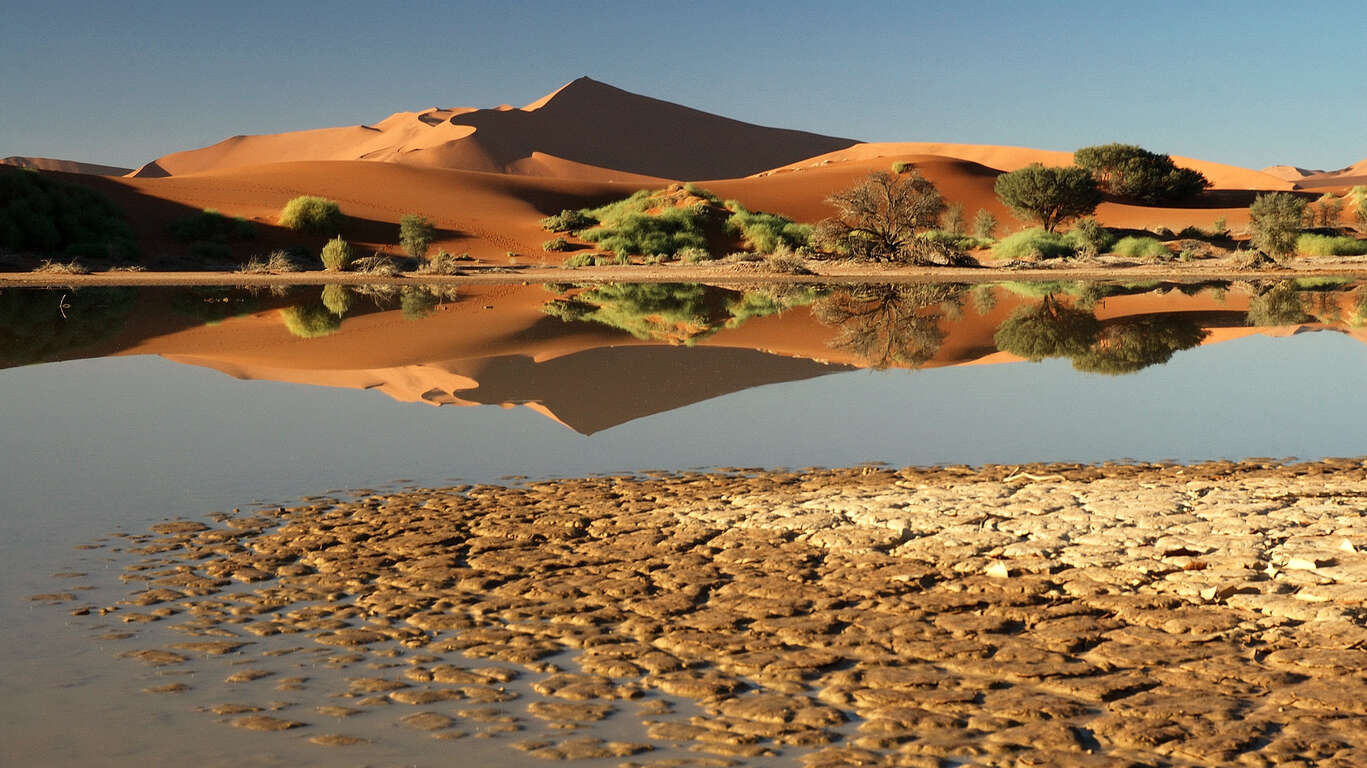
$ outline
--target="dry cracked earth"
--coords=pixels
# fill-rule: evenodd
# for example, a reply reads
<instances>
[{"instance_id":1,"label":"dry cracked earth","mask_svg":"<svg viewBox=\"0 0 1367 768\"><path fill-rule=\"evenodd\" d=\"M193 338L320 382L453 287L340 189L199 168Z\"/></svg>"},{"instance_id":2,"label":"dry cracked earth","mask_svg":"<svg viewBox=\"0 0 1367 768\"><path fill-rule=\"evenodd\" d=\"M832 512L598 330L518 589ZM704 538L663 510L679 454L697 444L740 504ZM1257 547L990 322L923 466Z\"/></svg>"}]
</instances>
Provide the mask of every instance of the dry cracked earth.
<instances>
[{"instance_id":1,"label":"dry cracked earth","mask_svg":"<svg viewBox=\"0 0 1367 768\"><path fill-rule=\"evenodd\" d=\"M823 470L796 472L727 471L536 482L514 487L471 486L311 502L294 508L164 523L123 543L131 594L115 605L74 607L89 619L171 623L184 639L123 654L163 669L207 659L246 685L241 703L214 710L229 725L258 730L289 730L338 748L364 739L347 731L347 714L383 707L415 737L455 738L481 728L537 759L618 758L623 765L730 765L769 755L805 766L1072 765L1359 765L1367 763L1367 622L1367 461L1329 460L1308 464L1246 463ZM274 691L252 692L267 641L284 635L302 642L328 675L273 679ZM635 740L606 739L593 724L627 712L639 721ZM310 705L273 706L269 699L289 690L314 692ZM552 726L547 737L519 733L528 720ZM183 681L152 689L174 694Z\"/></svg>"}]
</instances>

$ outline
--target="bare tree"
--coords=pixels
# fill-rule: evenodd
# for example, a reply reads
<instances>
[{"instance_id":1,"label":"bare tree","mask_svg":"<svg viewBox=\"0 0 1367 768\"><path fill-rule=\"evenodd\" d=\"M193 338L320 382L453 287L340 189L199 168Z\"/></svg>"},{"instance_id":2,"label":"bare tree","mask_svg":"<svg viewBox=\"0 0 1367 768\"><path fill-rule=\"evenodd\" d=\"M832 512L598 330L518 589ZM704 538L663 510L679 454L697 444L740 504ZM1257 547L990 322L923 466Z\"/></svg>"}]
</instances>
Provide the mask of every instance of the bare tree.
<instances>
[{"instance_id":1,"label":"bare tree","mask_svg":"<svg viewBox=\"0 0 1367 768\"><path fill-rule=\"evenodd\" d=\"M836 289L812 305L813 316L823 324L838 330L828 343L832 348L850 351L876 370L892 366L919 367L934 357L945 337L941 322L946 313L960 312L968 287L954 282L904 285L878 284L862 284Z\"/></svg>"},{"instance_id":2,"label":"bare tree","mask_svg":"<svg viewBox=\"0 0 1367 768\"><path fill-rule=\"evenodd\" d=\"M935 241L916 237L917 232L935 227L946 208L943 198L933 184L913 168L897 176L884 171L874 172L856 186L833 195L826 201L837 209L837 215L819 223L813 237L815 246L829 251L859 259L883 262L908 262L916 264L956 264L973 263L961 252Z\"/></svg>"}]
</instances>

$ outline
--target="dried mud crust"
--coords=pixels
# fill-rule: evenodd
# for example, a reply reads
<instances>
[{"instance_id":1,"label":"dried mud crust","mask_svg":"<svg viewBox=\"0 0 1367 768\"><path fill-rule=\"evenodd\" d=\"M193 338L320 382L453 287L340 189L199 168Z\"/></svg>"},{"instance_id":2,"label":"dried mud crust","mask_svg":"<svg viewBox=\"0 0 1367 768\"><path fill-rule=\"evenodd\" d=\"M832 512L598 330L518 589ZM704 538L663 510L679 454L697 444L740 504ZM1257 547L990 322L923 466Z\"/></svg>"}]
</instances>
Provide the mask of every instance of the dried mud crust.
<instances>
[{"instance_id":1,"label":"dried mud crust","mask_svg":"<svg viewBox=\"0 0 1367 768\"><path fill-rule=\"evenodd\" d=\"M650 743L605 742L580 733L515 745L538 758L634 756L629 764L649 764L649 747L679 744L724 759L779 753L808 765L1362 765L1367 756L1367 552L1367 463L1355 459L1288 465L1259 461L1189 465L1119 465L689 473L416 491L225 518L219 527L168 526L138 542L158 566L132 565L127 577L185 624L182 631L240 638L284 632L352 653L408 656L379 676L350 680L351 695L402 704L409 733L440 735L481 721L478 708L500 703L571 730L608 716L632 698ZM544 675L532 686L536 700L507 704L519 666ZM233 721L244 727L305 727L312 724L261 716ZM676 714L656 693L699 703L701 715ZM578 669L560 670L541 661L569 648ZM174 665L174 649L145 649L144 662ZM225 646L205 642L175 649L210 656Z\"/></svg>"}]
</instances>

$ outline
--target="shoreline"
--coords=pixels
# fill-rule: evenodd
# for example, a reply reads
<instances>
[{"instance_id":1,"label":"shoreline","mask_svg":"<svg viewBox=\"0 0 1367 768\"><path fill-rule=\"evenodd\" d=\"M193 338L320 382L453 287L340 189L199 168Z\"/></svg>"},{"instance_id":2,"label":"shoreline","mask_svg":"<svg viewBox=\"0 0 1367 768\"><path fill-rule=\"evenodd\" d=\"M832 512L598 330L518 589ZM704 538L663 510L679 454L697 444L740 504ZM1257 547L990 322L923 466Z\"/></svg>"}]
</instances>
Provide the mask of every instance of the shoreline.
<instances>
[{"instance_id":1,"label":"shoreline","mask_svg":"<svg viewBox=\"0 0 1367 768\"><path fill-rule=\"evenodd\" d=\"M1129 281L1136 279L1184 282L1259 280L1336 277L1351 279L1367 278L1367 264L1336 264L1300 268L1255 270L1208 268L1131 267L1120 269L1089 267L1050 269L1013 269L932 267L873 269L868 267L835 269L808 276L729 268L591 267L583 268L545 267L488 267L457 275L437 275L408 272L387 276L342 272L308 271L268 274L215 271L124 272L112 271L83 274L0 273L0 287L20 287L251 285L411 284L501 284L539 282L600 283L705 282L715 284L753 283L758 282L824 284L861 283L918 283L937 282L990 283L1012 281L1078 280L1104 282Z\"/></svg>"},{"instance_id":2,"label":"shoreline","mask_svg":"<svg viewBox=\"0 0 1367 768\"><path fill-rule=\"evenodd\" d=\"M778 757L813 768L840 765L938 765L943 758L1010 764L1216 763L1297 760L1347 765L1367 750L1367 617L1367 458L1290 462L1277 460L849 468L774 471L734 468L460 486L302 500L298 506L166 522L120 540L130 596L102 611L77 609L77 623L174 631L152 648L120 641L120 653L169 672L202 655L210 672L181 678L186 687L214 691L214 675L247 663L267 665L274 640L314 647L316 659L288 704L269 710L270 688L234 687L244 717L220 723L299 734L249 738L319 738L344 743L368 723L411 723L421 715L437 733L471 724L462 706L481 701L520 723L526 715L571 733L508 737L507 747L547 760L688 750L726 759ZM339 723L313 710L338 698L365 715ZM628 728L639 734L624 742L601 738Z\"/></svg>"}]
</instances>

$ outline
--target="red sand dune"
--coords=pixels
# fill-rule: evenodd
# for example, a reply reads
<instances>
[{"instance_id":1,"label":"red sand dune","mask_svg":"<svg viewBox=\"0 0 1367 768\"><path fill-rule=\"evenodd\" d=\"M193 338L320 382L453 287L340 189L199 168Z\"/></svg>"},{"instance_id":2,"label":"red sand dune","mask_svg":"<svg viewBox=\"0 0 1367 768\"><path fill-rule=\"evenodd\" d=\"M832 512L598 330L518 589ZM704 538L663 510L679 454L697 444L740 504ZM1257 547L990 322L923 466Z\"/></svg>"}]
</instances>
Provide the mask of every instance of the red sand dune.
<instances>
[{"instance_id":1,"label":"red sand dune","mask_svg":"<svg viewBox=\"0 0 1367 768\"><path fill-rule=\"evenodd\" d=\"M0 165L5 165L49 171L55 171L67 173L103 176L120 176L130 173L132 169L62 159L38 157L12 156L0 159Z\"/></svg>"},{"instance_id":2,"label":"red sand dune","mask_svg":"<svg viewBox=\"0 0 1367 768\"><path fill-rule=\"evenodd\" d=\"M884 159L887 165L907 155L936 155L971 161L1002 171L1011 171L1032 163L1056 166L1072 164L1073 153L1067 152L1003 146L924 142L899 142L895 143L864 143L768 171L767 174L802 170L845 162ZM1292 185L1284 179L1257 171L1174 155L1172 160L1178 165L1200 171L1211 181L1213 189L1270 190L1292 189Z\"/></svg>"},{"instance_id":3,"label":"red sand dune","mask_svg":"<svg viewBox=\"0 0 1367 768\"><path fill-rule=\"evenodd\" d=\"M1328 192L1359 185L1367 184L1367 157L1354 164L1334 171L1311 170L1293 166L1273 166L1263 169L1264 173L1278 176L1292 181L1297 189L1314 189Z\"/></svg>"},{"instance_id":4,"label":"red sand dune","mask_svg":"<svg viewBox=\"0 0 1367 768\"><path fill-rule=\"evenodd\" d=\"M180 175L275 162L305 160L371 160L441 168L548 175L599 180L626 180L633 175L685 180L741 176L853 144L852 140L750 124L632 93L583 77L524 107L437 109L396 114L373 126L363 125L254 136L236 136L206 148L179 152L156 159L136 172L138 176Z\"/></svg>"}]
</instances>

